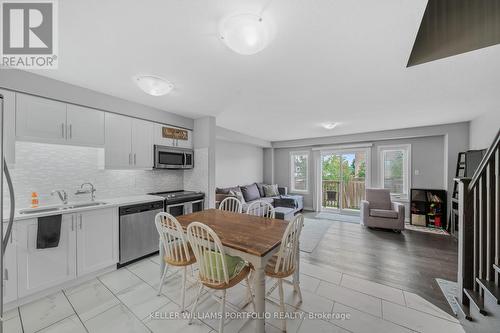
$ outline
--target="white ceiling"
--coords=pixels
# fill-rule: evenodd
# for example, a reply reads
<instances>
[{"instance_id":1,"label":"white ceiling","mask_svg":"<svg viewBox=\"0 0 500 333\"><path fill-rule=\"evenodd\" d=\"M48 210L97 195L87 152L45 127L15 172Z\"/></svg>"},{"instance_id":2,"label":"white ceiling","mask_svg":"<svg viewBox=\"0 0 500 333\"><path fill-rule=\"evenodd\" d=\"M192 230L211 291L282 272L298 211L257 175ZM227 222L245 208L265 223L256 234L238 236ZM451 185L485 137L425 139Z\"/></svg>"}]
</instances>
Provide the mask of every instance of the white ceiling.
<instances>
[{"instance_id":1,"label":"white ceiling","mask_svg":"<svg viewBox=\"0 0 500 333\"><path fill-rule=\"evenodd\" d=\"M281 140L363 132L470 120L482 113L500 108L500 46L495 46L410 68L406 65L427 0L212 0L208 1L194 0L64 0L59 2L60 27L59 70L36 71L39 74L190 117L215 115L219 126L268 140ZM241 56L229 50L217 37L217 25L224 16L240 12L262 12L264 19L271 21L276 30L275 38L265 50L253 56ZM161 97L148 96L138 89L131 80L131 76L142 73L162 76L176 84L172 94ZM332 131L321 128L320 123L329 121L342 123Z\"/></svg>"}]
</instances>

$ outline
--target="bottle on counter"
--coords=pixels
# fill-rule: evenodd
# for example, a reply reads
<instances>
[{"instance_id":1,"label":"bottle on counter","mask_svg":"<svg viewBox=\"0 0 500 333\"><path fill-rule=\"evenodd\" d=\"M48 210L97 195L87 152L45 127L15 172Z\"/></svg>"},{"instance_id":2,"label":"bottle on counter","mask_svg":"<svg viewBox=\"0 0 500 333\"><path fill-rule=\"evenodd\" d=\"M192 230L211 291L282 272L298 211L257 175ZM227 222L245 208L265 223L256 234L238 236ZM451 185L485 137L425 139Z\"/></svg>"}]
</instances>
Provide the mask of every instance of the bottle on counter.
<instances>
[{"instance_id":1,"label":"bottle on counter","mask_svg":"<svg viewBox=\"0 0 500 333\"><path fill-rule=\"evenodd\" d=\"M38 193L36 192L32 192L31 195L31 208L37 208L39 204Z\"/></svg>"}]
</instances>

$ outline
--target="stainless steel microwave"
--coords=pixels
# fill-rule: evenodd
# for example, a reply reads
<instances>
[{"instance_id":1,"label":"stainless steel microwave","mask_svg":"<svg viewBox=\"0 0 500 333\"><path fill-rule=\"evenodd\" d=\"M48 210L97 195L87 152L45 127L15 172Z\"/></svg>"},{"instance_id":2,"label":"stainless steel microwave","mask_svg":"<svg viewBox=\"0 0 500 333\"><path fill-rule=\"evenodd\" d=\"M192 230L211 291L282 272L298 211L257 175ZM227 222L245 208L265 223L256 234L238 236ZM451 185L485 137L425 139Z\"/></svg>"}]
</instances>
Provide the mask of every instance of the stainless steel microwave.
<instances>
[{"instance_id":1,"label":"stainless steel microwave","mask_svg":"<svg viewBox=\"0 0 500 333\"><path fill-rule=\"evenodd\" d=\"M192 149L181 148L164 146L158 145L154 145L154 168L159 169L189 169L194 167L194 153Z\"/></svg>"}]
</instances>

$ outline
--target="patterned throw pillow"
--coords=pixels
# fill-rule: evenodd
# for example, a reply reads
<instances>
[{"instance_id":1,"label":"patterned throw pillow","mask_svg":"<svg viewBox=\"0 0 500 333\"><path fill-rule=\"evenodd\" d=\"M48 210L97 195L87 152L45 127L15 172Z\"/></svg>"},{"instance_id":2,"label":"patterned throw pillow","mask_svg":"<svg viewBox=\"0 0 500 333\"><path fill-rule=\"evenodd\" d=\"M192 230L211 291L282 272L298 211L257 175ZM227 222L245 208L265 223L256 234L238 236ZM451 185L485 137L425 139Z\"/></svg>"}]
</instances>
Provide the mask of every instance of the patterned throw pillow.
<instances>
[{"instance_id":1,"label":"patterned throw pillow","mask_svg":"<svg viewBox=\"0 0 500 333\"><path fill-rule=\"evenodd\" d=\"M245 203L245 200L243 195L241 191L239 191L231 190L230 192L229 190L229 195L236 197L242 204Z\"/></svg>"},{"instance_id":2,"label":"patterned throw pillow","mask_svg":"<svg viewBox=\"0 0 500 333\"><path fill-rule=\"evenodd\" d=\"M263 185L264 190L265 194L266 197L270 197L279 196L278 185L276 184L272 185Z\"/></svg>"}]
</instances>

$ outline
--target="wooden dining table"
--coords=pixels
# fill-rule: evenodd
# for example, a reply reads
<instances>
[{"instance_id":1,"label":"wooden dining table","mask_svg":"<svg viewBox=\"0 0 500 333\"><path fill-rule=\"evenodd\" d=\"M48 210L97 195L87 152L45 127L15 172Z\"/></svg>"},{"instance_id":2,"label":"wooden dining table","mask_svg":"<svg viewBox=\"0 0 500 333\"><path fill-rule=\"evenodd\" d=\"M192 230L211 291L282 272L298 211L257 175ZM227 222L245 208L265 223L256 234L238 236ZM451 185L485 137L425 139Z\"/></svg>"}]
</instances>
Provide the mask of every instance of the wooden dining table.
<instances>
[{"instance_id":1,"label":"wooden dining table","mask_svg":"<svg viewBox=\"0 0 500 333\"><path fill-rule=\"evenodd\" d=\"M253 281L253 288L255 296L255 312L259 315L255 321L256 332L261 333L265 332L265 267L268 261L279 249L283 235L287 227L288 222L284 220L260 217L246 214L229 212L216 209L209 209L176 217L185 231L191 222L200 222L207 225L214 230L220 239L226 253L233 256L239 256L252 264L255 271ZM294 276L294 280L298 281L299 274L298 264ZM161 264L160 275L163 271L164 267L164 261L160 260ZM160 257L163 258L163 248L160 243Z\"/></svg>"}]
</instances>

